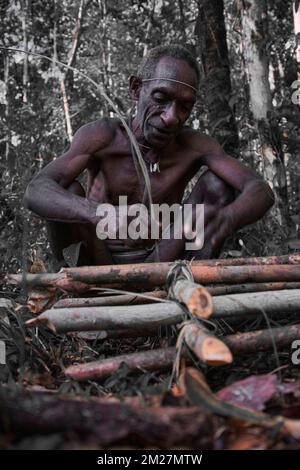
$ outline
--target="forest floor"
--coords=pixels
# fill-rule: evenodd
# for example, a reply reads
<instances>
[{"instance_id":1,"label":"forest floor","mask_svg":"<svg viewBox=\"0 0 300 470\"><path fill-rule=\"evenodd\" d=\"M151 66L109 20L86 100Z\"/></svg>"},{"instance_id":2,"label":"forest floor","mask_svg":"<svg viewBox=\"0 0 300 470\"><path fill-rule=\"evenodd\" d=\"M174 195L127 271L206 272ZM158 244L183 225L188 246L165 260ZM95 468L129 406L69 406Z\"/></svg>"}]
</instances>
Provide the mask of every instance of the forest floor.
<instances>
[{"instance_id":1,"label":"forest floor","mask_svg":"<svg viewBox=\"0 0 300 470\"><path fill-rule=\"evenodd\" d=\"M0 449L206 449L300 449L300 366L292 365L290 348L235 357L232 364L220 367L204 366L194 361L194 368L201 371L212 392L210 396L202 397L201 387L195 391L192 384L185 381L185 388L174 384L170 387L172 372L148 372L141 369L131 370L123 363L115 373L100 381L78 382L67 377L64 373L66 366L130 353L175 345L177 337L174 327L164 327L158 336L129 339L87 339L77 334L56 335L46 327L30 328L24 323L33 316L27 305L28 292L2 282L0 297L12 302L13 307L0 307L0 340L6 344L5 364L0 364ZM275 240L276 246L268 245L268 233L263 236L255 228L243 232L226 247L223 256L249 256L287 253L287 246L280 250L280 235ZM251 331L267 327L265 319L242 321L234 326L234 331ZM245 407L255 413L264 413L263 418L251 414L249 419L227 410L225 403L238 407ZM289 317L271 322L271 326L278 326L297 322L296 314ZM292 426L286 426L276 421L278 415L285 418L294 420ZM224 334L230 334L233 330L231 325L223 325Z\"/></svg>"}]
</instances>

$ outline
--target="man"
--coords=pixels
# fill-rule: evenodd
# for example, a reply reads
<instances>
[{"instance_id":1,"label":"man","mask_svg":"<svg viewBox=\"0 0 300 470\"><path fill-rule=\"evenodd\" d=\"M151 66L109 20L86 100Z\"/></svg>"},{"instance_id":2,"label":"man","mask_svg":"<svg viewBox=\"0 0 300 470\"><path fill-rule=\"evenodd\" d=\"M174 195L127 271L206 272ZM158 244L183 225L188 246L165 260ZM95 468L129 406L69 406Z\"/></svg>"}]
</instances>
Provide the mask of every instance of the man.
<instances>
[{"instance_id":1,"label":"man","mask_svg":"<svg viewBox=\"0 0 300 470\"><path fill-rule=\"evenodd\" d=\"M224 240L236 230L261 218L274 202L273 194L269 186L254 172L226 154L215 140L184 125L195 103L199 81L199 73L196 61L186 49L180 46L172 45L153 48L142 62L137 76L130 77L130 96L137 104L136 114L130 124L149 172L153 203L181 203L186 185L200 168L205 168L185 204L204 204L205 223L204 244L201 249L187 252L184 237L160 240L153 250L153 240L100 240L96 233L98 221L97 207L106 202L118 208L119 196L127 196L129 206L143 202L144 188L139 177L133 157L131 144L125 129L119 120L106 118L83 126L76 133L70 148L65 154L45 167L30 183L25 194L25 201L29 209L47 219L52 250L60 265L65 265L64 255L68 246L82 242L77 264L108 264L124 262L154 262L159 254L160 261L169 261L177 259L208 258L217 255ZM86 193L76 179L85 169L89 173Z\"/></svg>"}]
</instances>

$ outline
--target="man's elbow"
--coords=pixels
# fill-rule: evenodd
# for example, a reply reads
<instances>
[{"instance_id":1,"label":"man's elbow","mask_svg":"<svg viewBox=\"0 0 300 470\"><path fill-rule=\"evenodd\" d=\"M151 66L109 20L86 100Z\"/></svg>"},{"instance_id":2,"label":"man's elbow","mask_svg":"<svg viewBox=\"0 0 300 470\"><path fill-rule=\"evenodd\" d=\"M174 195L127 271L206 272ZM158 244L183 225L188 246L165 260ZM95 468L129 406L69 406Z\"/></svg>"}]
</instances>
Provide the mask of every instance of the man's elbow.
<instances>
[{"instance_id":1,"label":"man's elbow","mask_svg":"<svg viewBox=\"0 0 300 470\"><path fill-rule=\"evenodd\" d=\"M266 212L274 205L275 201L275 195L269 184L265 181L259 180L257 183L256 193L258 202L265 208L265 212Z\"/></svg>"},{"instance_id":2,"label":"man's elbow","mask_svg":"<svg viewBox=\"0 0 300 470\"><path fill-rule=\"evenodd\" d=\"M25 193L23 197L23 203L26 208L32 211L36 210L35 209L35 201L37 200L37 196L36 192L37 188L37 185L34 179L28 185L26 189Z\"/></svg>"}]
</instances>

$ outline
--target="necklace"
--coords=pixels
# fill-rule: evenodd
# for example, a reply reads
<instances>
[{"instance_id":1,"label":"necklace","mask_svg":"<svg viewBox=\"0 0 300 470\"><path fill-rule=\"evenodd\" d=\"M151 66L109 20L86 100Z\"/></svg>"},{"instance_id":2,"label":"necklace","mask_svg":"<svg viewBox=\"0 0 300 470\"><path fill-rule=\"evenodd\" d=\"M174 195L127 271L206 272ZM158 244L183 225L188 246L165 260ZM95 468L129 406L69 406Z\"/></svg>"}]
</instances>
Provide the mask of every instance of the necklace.
<instances>
[{"instance_id":1,"label":"necklace","mask_svg":"<svg viewBox=\"0 0 300 470\"><path fill-rule=\"evenodd\" d=\"M155 162L150 160L144 155L142 155L144 160L149 164L149 170L151 174L156 173L160 173L160 164L159 159L156 161ZM144 148L151 152L152 148L143 144L138 143L139 146Z\"/></svg>"}]
</instances>

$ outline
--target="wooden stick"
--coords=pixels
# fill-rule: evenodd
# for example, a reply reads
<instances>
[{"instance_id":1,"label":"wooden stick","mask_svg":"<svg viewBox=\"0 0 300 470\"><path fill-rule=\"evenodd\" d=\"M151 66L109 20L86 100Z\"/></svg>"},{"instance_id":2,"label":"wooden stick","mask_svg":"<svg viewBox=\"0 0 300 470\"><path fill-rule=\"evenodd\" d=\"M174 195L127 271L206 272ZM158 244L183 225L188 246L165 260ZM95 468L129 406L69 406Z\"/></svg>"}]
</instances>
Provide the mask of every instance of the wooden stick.
<instances>
[{"instance_id":1,"label":"wooden stick","mask_svg":"<svg viewBox=\"0 0 300 470\"><path fill-rule=\"evenodd\" d=\"M170 269L174 263L146 263L144 264L120 265L109 266L66 268L56 275L44 273L40 274L14 275L10 275L8 280L12 282L19 283L25 282L30 285L41 286L55 286L65 290L70 290L74 289L79 291L87 288L87 284L98 285L96 284L104 285L117 283L132 286L143 286L144 288L155 287L164 285ZM206 266L202 265L197 262L192 262L191 267L195 282L202 284L208 284L221 283L236 284L254 282L291 282L300 281L300 265L225 266Z\"/></svg>"},{"instance_id":2,"label":"wooden stick","mask_svg":"<svg viewBox=\"0 0 300 470\"><path fill-rule=\"evenodd\" d=\"M204 327L191 322L190 322L182 327L181 333L187 346L191 349L201 362L213 366L219 366L231 363L233 359L229 347L216 337Z\"/></svg>"},{"instance_id":3,"label":"wooden stick","mask_svg":"<svg viewBox=\"0 0 300 470\"><path fill-rule=\"evenodd\" d=\"M88 400L78 397L62 396L39 392L29 392L23 389L0 386L0 426L2 434L9 435L19 439L24 436L29 436L31 441L38 437L40 441L42 436L57 435L65 442L83 442L85 448L89 443L100 448L120 448L120 444L129 448L133 448L133 436L137 436L138 446L142 448L169 449L178 448L199 449L199 442L207 442L210 448L214 447L213 424L210 417L195 407L147 407L140 405L136 406L117 402L112 402L110 398L102 398L92 397Z\"/></svg>"},{"instance_id":4,"label":"wooden stick","mask_svg":"<svg viewBox=\"0 0 300 470\"><path fill-rule=\"evenodd\" d=\"M123 306L94 307L53 309L47 310L37 317L26 322L29 326L35 326L41 323L46 323L52 330L57 332L123 329L154 329L160 326L179 323L184 319L184 315L179 305L173 302L164 302L154 304ZM236 294L228 296L218 296L213 298L213 304L214 310L213 319L262 314L282 314L286 312L300 312L300 290L292 290L274 291L258 293Z\"/></svg>"},{"instance_id":5,"label":"wooden stick","mask_svg":"<svg viewBox=\"0 0 300 470\"><path fill-rule=\"evenodd\" d=\"M213 297L214 314L212 318L225 318L235 315L239 316L248 315L255 315L264 313L269 314L279 314L291 312L300 312L300 290L296 289L292 290L273 291L253 293L237 294Z\"/></svg>"},{"instance_id":6,"label":"wooden stick","mask_svg":"<svg viewBox=\"0 0 300 470\"><path fill-rule=\"evenodd\" d=\"M175 358L175 348L162 348L164 349L159 349L123 355L98 361L95 361L88 363L71 366L65 369L65 375L74 379L80 381L104 378L117 370L122 363L125 363L131 369L143 369L151 371L154 370L162 370L170 368Z\"/></svg>"},{"instance_id":7,"label":"wooden stick","mask_svg":"<svg viewBox=\"0 0 300 470\"><path fill-rule=\"evenodd\" d=\"M254 265L266 265L289 264L300 264L300 253L294 253L292 254L282 255L278 256L258 257L229 258L222 259L206 260L202 260L196 262L199 264L210 266L231 266Z\"/></svg>"},{"instance_id":8,"label":"wooden stick","mask_svg":"<svg viewBox=\"0 0 300 470\"><path fill-rule=\"evenodd\" d=\"M290 346L293 341L300 338L300 324L294 324L296 325L291 325L262 330L251 332L235 334L226 336L221 338L227 346L232 350L234 354L246 354L255 353L258 351L266 351L273 348L273 340L275 343L277 348L281 349L287 346Z\"/></svg>"},{"instance_id":9,"label":"wooden stick","mask_svg":"<svg viewBox=\"0 0 300 470\"><path fill-rule=\"evenodd\" d=\"M138 295L132 294L122 294L120 295L111 295L104 297L77 298L68 298L62 299L55 303L52 308L64 308L83 307L106 306L123 305L136 304L134 305L143 304L147 304L153 302L153 300L142 297ZM165 291L154 291L145 293L144 295L151 297L155 299L166 299L167 295Z\"/></svg>"},{"instance_id":10,"label":"wooden stick","mask_svg":"<svg viewBox=\"0 0 300 470\"><path fill-rule=\"evenodd\" d=\"M296 289L300 289L300 282L275 282L271 283L254 283L231 285L224 285L206 286L207 291L213 296L217 296L222 295L243 293L258 292L272 291L277 290Z\"/></svg>"},{"instance_id":11,"label":"wooden stick","mask_svg":"<svg viewBox=\"0 0 300 470\"><path fill-rule=\"evenodd\" d=\"M50 309L37 317L26 322L30 326L35 326L39 324L44 323L55 332L83 331L123 329L154 329L164 325L168 325L177 323L183 321L183 313L181 308L175 303L169 302L165 302L160 304L154 304L126 306L89 307L79 308Z\"/></svg>"},{"instance_id":12,"label":"wooden stick","mask_svg":"<svg viewBox=\"0 0 300 470\"><path fill-rule=\"evenodd\" d=\"M156 350L151 350L140 353L130 354L108 359L68 367L65 371L66 375L76 380L101 379L116 371L122 362L126 362L129 368L142 368L147 369L148 365L154 370L160 370L161 363L164 369L171 369L176 357L176 347L159 349L159 362L157 358ZM222 337L222 341L231 349L233 355L254 353L258 350L265 351L272 349L273 345L269 330L262 330L254 332L231 335ZM300 324L296 324L272 329L277 348L282 349L290 345L292 341L300 337ZM189 357L183 349L184 356L188 361ZM193 338L198 339L193 334Z\"/></svg>"},{"instance_id":13,"label":"wooden stick","mask_svg":"<svg viewBox=\"0 0 300 470\"><path fill-rule=\"evenodd\" d=\"M212 314L213 310L213 305L211 296L205 288L195 283L188 280L178 280L170 290L170 294L174 296L175 299L182 303L186 305L191 314L197 317L202 318L208 318Z\"/></svg>"}]
</instances>

